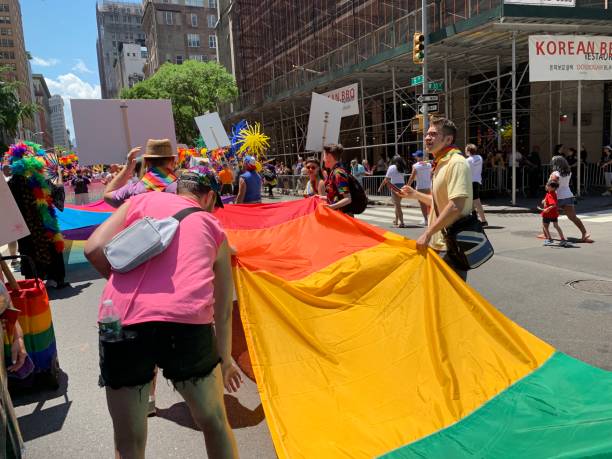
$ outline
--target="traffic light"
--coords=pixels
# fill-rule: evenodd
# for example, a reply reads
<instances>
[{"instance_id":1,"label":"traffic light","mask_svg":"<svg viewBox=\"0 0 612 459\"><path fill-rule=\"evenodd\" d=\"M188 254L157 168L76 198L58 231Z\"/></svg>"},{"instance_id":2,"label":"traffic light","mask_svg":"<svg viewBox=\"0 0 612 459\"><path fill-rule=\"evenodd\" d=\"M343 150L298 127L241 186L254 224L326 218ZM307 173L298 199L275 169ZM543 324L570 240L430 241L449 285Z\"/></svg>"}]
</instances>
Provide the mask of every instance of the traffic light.
<instances>
[{"instance_id":1,"label":"traffic light","mask_svg":"<svg viewBox=\"0 0 612 459\"><path fill-rule=\"evenodd\" d=\"M413 36L413 62L416 64L422 64L425 56L425 35L419 32L415 32Z\"/></svg>"},{"instance_id":2,"label":"traffic light","mask_svg":"<svg viewBox=\"0 0 612 459\"><path fill-rule=\"evenodd\" d=\"M411 120L411 131L417 133L422 133L424 128L424 118L422 114L419 114L415 115Z\"/></svg>"}]
</instances>

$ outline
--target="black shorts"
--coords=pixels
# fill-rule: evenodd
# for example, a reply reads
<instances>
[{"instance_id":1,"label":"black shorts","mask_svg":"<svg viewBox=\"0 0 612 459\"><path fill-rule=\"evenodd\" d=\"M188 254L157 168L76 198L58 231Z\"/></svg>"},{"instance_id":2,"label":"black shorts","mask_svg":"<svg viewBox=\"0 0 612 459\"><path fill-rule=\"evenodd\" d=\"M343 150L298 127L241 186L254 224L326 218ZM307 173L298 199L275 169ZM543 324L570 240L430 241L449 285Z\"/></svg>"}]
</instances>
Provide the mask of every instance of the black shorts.
<instances>
[{"instance_id":1,"label":"black shorts","mask_svg":"<svg viewBox=\"0 0 612 459\"><path fill-rule=\"evenodd\" d=\"M477 182L472 182L473 199L476 200L476 199L480 199L480 192L481 184Z\"/></svg>"},{"instance_id":2,"label":"black shorts","mask_svg":"<svg viewBox=\"0 0 612 459\"><path fill-rule=\"evenodd\" d=\"M142 386L152 380L156 366L163 369L163 376L175 383L205 377L209 375L221 360L217 351L216 340L211 324L185 324L166 322L148 322L123 328L123 337L116 341L109 341L100 336L99 342L100 372L99 385L114 388Z\"/></svg>"},{"instance_id":3,"label":"black shorts","mask_svg":"<svg viewBox=\"0 0 612 459\"><path fill-rule=\"evenodd\" d=\"M542 220L544 224L556 223L558 222L558 218L557 217L551 218L546 217L542 217Z\"/></svg>"}]
</instances>

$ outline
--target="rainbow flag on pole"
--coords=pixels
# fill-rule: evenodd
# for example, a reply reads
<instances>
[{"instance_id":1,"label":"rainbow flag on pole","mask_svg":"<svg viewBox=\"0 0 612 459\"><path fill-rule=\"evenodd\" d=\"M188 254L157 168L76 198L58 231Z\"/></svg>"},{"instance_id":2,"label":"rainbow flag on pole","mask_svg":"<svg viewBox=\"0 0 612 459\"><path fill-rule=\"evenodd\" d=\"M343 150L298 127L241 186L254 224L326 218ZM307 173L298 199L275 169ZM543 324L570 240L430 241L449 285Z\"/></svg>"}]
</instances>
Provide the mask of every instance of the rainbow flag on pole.
<instances>
[{"instance_id":1,"label":"rainbow flag on pole","mask_svg":"<svg viewBox=\"0 0 612 459\"><path fill-rule=\"evenodd\" d=\"M266 417L279 458L510 458L545 458L612 457L612 374L585 364L559 352L507 318L461 280L432 251L424 255L416 252L414 242L322 207L313 199L268 205L230 206L216 213L239 252L234 271L242 321Z\"/></svg>"}]
</instances>

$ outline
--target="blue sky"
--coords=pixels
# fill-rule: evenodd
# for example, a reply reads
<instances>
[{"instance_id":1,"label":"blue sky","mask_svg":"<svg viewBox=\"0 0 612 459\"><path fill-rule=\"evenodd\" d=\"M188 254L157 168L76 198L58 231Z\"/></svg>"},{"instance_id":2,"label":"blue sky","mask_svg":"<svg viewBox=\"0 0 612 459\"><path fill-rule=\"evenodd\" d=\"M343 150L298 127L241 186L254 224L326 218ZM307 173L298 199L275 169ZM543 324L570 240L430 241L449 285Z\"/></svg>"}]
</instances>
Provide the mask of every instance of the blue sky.
<instances>
[{"instance_id":1,"label":"blue sky","mask_svg":"<svg viewBox=\"0 0 612 459\"><path fill-rule=\"evenodd\" d=\"M20 0L26 47L33 57L31 64L33 73L42 73L45 77L51 93L63 95L68 128L74 138L74 131L68 102L70 98L100 98L100 89L96 51L96 43L97 33L95 13L96 0Z\"/></svg>"}]
</instances>

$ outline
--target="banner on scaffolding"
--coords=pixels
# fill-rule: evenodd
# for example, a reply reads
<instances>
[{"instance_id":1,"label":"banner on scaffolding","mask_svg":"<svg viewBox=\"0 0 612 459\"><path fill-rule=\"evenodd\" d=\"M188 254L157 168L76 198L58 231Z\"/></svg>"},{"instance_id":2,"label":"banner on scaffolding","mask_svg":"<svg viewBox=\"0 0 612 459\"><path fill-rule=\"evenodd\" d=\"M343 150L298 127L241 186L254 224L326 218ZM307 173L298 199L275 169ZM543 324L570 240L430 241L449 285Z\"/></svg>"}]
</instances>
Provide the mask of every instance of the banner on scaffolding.
<instances>
[{"instance_id":1,"label":"banner on scaffolding","mask_svg":"<svg viewBox=\"0 0 612 459\"><path fill-rule=\"evenodd\" d=\"M350 85L321 94L343 104L342 111L342 117L360 114L359 113L359 91L358 82Z\"/></svg>"},{"instance_id":2,"label":"banner on scaffolding","mask_svg":"<svg viewBox=\"0 0 612 459\"><path fill-rule=\"evenodd\" d=\"M612 80L612 37L576 35L531 35L529 39L529 70L531 82L546 81L593 80Z\"/></svg>"}]
</instances>

